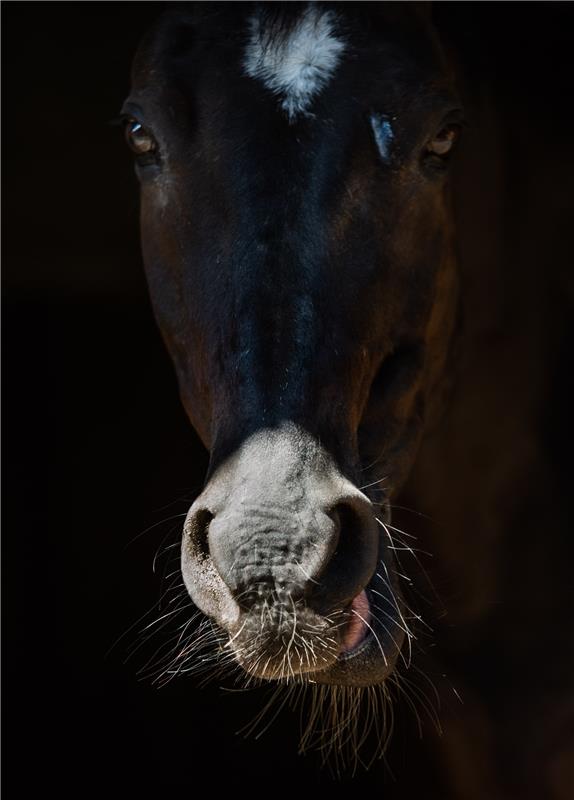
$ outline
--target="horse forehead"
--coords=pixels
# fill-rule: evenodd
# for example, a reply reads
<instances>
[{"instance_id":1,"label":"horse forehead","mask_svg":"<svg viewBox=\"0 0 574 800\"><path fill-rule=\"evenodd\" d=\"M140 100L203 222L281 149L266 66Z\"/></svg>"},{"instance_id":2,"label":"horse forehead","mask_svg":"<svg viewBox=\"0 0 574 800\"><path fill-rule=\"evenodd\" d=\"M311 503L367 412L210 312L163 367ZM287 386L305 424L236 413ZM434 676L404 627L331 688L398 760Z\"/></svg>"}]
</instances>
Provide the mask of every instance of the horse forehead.
<instances>
[{"instance_id":1,"label":"horse forehead","mask_svg":"<svg viewBox=\"0 0 574 800\"><path fill-rule=\"evenodd\" d=\"M293 20L283 25L259 9L249 19L249 38L244 52L243 66L248 76L259 81L279 98L281 107L291 121L299 115L305 115L314 99L327 85L335 73L347 45L338 29L338 19L334 11L321 8L311 3Z\"/></svg>"}]
</instances>

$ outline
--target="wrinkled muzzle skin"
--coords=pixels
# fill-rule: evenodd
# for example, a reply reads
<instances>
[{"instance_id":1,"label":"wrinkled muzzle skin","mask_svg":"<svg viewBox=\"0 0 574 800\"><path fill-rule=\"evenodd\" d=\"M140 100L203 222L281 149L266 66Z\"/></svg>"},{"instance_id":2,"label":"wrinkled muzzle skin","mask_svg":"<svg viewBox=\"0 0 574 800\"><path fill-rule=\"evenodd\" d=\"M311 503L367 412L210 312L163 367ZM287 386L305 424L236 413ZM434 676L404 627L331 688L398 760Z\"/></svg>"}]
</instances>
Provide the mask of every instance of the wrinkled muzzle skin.
<instances>
[{"instance_id":1,"label":"wrinkled muzzle skin","mask_svg":"<svg viewBox=\"0 0 574 800\"><path fill-rule=\"evenodd\" d=\"M139 161L143 253L155 314L176 368L183 404L211 456L205 486L186 516L182 546L182 574L192 600L222 631L235 660L248 675L269 680L292 679L361 686L383 682L392 671L410 628L392 555L391 502L406 478L425 427L434 418L454 324L457 288L445 164L429 164L427 145L457 103L442 53L427 22L406 4L354 12L350 6L322 17L301 17L303 4L274 15L246 4L214 6L205 3L203 11L168 13L141 44L133 69L133 88L123 110L154 137L154 157ZM323 31L324 80L289 105L255 70L246 68L246 53L262 43L253 34L273 25L280 55L301 43L299 32L309 21L311 34Z\"/></svg>"},{"instance_id":2,"label":"wrinkled muzzle skin","mask_svg":"<svg viewBox=\"0 0 574 800\"><path fill-rule=\"evenodd\" d=\"M367 683L379 677L381 656L389 667L395 661L402 641L400 595L392 582L383 533L383 523L378 523L371 502L352 482L343 477L332 458L305 430L289 422L275 428L258 431L215 471L203 493L193 505L186 519L182 552L182 569L187 589L196 604L230 633L230 644L239 663L252 675L273 679L309 674L315 682ZM362 589L371 581L373 607L383 607L384 624L378 625Z\"/></svg>"}]
</instances>

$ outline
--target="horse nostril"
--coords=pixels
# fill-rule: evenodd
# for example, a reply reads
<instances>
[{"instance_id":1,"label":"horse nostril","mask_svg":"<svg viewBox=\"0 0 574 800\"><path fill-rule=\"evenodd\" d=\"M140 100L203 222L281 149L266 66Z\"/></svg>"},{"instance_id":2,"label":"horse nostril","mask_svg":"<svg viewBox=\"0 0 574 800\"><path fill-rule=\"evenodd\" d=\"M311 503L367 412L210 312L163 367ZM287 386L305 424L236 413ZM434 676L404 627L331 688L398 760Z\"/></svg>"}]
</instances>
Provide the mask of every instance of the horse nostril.
<instances>
[{"instance_id":1,"label":"horse nostril","mask_svg":"<svg viewBox=\"0 0 574 800\"><path fill-rule=\"evenodd\" d=\"M216 619L223 625L233 625L237 621L238 609L214 561L214 528L212 524L217 515L209 510L202 501L200 506L197 502L189 510L185 521L181 552L181 564L183 581L195 605L209 617Z\"/></svg>"},{"instance_id":2,"label":"horse nostril","mask_svg":"<svg viewBox=\"0 0 574 800\"><path fill-rule=\"evenodd\" d=\"M207 509L201 509L196 514L191 525L188 528L189 539L195 556L200 560L204 560L208 558L210 554L208 534L209 534L209 527L215 516Z\"/></svg>"},{"instance_id":3,"label":"horse nostril","mask_svg":"<svg viewBox=\"0 0 574 800\"><path fill-rule=\"evenodd\" d=\"M329 565L351 563L356 555L357 546L362 538L362 522L360 517L356 511L349 505L345 503L339 503L330 514L338 524L339 535L336 548Z\"/></svg>"},{"instance_id":4,"label":"horse nostril","mask_svg":"<svg viewBox=\"0 0 574 800\"><path fill-rule=\"evenodd\" d=\"M336 546L324 563L318 576L319 586L312 591L312 605L321 613L329 613L334 608L350 603L370 579L376 564L377 546L370 511L356 508L348 502L342 502L333 507L329 514L337 526Z\"/></svg>"}]
</instances>

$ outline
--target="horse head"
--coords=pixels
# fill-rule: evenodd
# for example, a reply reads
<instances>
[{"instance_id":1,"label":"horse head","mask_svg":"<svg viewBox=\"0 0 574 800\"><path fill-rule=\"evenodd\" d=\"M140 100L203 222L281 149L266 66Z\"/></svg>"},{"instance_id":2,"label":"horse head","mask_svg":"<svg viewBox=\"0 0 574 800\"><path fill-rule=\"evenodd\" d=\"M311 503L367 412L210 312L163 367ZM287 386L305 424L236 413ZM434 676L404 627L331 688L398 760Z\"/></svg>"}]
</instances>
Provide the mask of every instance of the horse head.
<instances>
[{"instance_id":1,"label":"horse head","mask_svg":"<svg viewBox=\"0 0 574 800\"><path fill-rule=\"evenodd\" d=\"M448 185L449 164L461 130L462 112L448 61L420 4L240 4L198 4L200 9L168 11L142 42L134 63L131 93L122 111L141 186L141 222L143 255L155 313L177 372L182 399L190 419L211 455L205 486L189 510L183 531L182 568L185 584L195 604L219 626L236 663L248 674L263 678L355 685L383 683L411 632L393 554L390 505L408 475L424 430L435 413L456 319L457 275Z\"/></svg>"}]
</instances>

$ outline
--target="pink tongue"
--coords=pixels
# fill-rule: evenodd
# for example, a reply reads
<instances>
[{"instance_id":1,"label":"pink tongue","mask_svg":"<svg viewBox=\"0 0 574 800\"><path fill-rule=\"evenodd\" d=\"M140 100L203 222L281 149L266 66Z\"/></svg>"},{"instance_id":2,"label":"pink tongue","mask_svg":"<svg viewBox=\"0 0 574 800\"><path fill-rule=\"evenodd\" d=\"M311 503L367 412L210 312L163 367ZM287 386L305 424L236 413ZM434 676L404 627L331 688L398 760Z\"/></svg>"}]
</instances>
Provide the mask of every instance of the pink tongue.
<instances>
[{"instance_id":1,"label":"pink tongue","mask_svg":"<svg viewBox=\"0 0 574 800\"><path fill-rule=\"evenodd\" d=\"M368 629L368 625L370 618L369 602L365 591L364 590L353 599L351 607L351 615L341 645L341 652L349 652L358 646L364 638Z\"/></svg>"}]
</instances>

